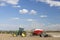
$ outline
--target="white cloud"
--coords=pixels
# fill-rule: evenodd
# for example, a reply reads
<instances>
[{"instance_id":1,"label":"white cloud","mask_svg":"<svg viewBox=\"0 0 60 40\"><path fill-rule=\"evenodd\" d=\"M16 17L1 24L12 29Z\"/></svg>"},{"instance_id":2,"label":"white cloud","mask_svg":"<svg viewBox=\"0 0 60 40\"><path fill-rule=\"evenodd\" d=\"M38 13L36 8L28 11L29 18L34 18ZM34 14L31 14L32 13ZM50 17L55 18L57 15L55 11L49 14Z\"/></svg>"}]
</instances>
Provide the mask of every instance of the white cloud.
<instances>
[{"instance_id":1,"label":"white cloud","mask_svg":"<svg viewBox=\"0 0 60 40\"><path fill-rule=\"evenodd\" d=\"M21 18L16 17L14 18L9 19L11 20L19 20Z\"/></svg>"},{"instance_id":2,"label":"white cloud","mask_svg":"<svg viewBox=\"0 0 60 40\"><path fill-rule=\"evenodd\" d=\"M17 8L20 8L22 6L16 5L11 7Z\"/></svg>"},{"instance_id":3,"label":"white cloud","mask_svg":"<svg viewBox=\"0 0 60 40\"><path fill-rule=\"evenodd\" d=\"M23 10L19 10L20 14L24 14L28 13L28 10L26 9L21 9Z\"/></svg>"},{"instance_id":4,"label":"white cloud","mask_svg":"<svg viewBox=\"0 0 60 40\"><path fill-rule=\"evenodd\" d=\"M50 5L51 6L60 6L60 1L48 0L35 0L41 2L45 2L45 3Z\"/></svg>"},{"instance_id":5,"label":"white cloud","mask_svg":"<svg viewBox=\"0 0 60 40\"><path fill-rule=\"evenodd\" d=\"M17 2L20 0L6 0L7 3L15 5L19 3Z\"/></svg>"},{"instance_id":6,"label":"white cloud","mask_svg":"<svg viewBox=\"0 0 60 40\"><path fill-rule=\"evenodd\" d=\"M20 0L0 0L0 2L9 3L7 4L17 5L19 1Z\"/></svg>"},{"instance_id":7,"label":"white cloud","mask_svg":"<svg viewBox=\"0 0 60 40\"><path fill-rule=\"evenodd\" d=\"M35 21L32 19L27 19L27 21Z\"/></svg>"},{"instance_id":8,"label":"white cloud","mask_svg":"<svg viewBox=\"0 0 60 40\"><path fill-rule=\"evenodd\" d=\"M41 18L46 18L48 16L46 15L40 15Z\"/></svg>"},{"instance_id":9,"label":"white cloud","mask_svg":"<svg viewBox=\"0 0 60 40\"><path fill-rule=\"evenodd\" d=\"M6 6L6 4L4 3L0 3L0 6Z\"/></svg>"},{"instance_id":10,"label":"white cloud","mask_svg":"<svg viewBox=\"0 0 60 40\"><path fill-rule=\"evenodd\" d=\"M34 10L31 10L30 13L31 14L35 14L38 13Z\"/></svg>"},{"instance_id":11,"label":"white cloud","mask_svg":"<svg viewBox=\"0 0 60 40\"><path fill-rule=\"evenodd\" d=\"M32 14L36 14L38 12L34 10L30 10L30 11L27 9L23 9L18 11L20 12L18 13L23 14L27 14L25 13Z\"/></svg>"},{"instance_id":12,"label":"white cloud","mask_svg":"<svg viewBox=\"0 0 60 40\"><path fill-rule=\"evenodd\" d=\"M15 19L20 19L18 18L12 18Z\"/></svg>"}]
</instances>

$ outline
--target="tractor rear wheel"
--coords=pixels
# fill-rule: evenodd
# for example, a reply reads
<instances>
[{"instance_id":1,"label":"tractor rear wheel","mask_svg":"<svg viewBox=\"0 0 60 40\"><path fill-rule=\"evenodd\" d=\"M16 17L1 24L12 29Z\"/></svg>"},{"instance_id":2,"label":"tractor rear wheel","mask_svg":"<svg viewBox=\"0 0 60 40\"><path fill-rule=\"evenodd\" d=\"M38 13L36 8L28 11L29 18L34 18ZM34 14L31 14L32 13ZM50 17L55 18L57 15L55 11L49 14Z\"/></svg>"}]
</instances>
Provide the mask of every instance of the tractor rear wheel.
<instances>
[{"instance_id":1,"label":"tractor rear wheel","mask_svg":"<svg viewBox=\"0 0 60 40\"><path fill-rule=\"evenodd\" d=\"M26 32L22 32L22 36L21 34L22 37L26 37Z\"/></svg>"}]
</instances>

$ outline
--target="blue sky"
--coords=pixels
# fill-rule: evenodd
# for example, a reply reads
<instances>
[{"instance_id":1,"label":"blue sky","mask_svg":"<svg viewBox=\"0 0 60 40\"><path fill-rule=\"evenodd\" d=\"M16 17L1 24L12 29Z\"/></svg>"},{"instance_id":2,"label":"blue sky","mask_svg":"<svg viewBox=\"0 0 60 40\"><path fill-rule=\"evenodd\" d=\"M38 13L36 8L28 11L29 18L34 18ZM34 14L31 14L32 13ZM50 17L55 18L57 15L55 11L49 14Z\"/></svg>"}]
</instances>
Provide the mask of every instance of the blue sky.
<instances>
[{"instance_id":1,"label":"blue sky","mask_svg":"<svg viewBox=\"0 0 60 40\"><path fill-rule=\"evenodd\" d=\"M27 30L28 28L28 30L36 28L38 28L46 30L60 30L60 1L58 0L0 0L0 30L16 30L20 27L22 27L26 29Z\"/></svg>"}]
</instances>

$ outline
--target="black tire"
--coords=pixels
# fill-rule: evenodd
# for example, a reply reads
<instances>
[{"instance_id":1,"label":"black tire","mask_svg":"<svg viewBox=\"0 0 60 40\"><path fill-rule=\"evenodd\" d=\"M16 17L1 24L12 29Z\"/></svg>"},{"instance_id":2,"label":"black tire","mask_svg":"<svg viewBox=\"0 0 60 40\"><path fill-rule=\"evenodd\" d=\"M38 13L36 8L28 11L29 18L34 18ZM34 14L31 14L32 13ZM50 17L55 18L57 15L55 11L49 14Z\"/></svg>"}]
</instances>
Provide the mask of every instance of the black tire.
<instances>
[{"instance_id":1,"label":"black tire","mask_svg":"<svg viewBox=\"0 0 60 40\"><path fill-rule=\"evenodd\" d=\"M48 37L48 34L41 34L40 37Z\"/></svg>"},{"instance_id":2,"label":"black tire","mask_svg":"<svg viewBox=\"0 0 60 40\"><path fill-rule=\"evenodd\" d=\"M42 35L41 33L40 37L44 37L43 33Z\"/></svg>"}]
</instances>

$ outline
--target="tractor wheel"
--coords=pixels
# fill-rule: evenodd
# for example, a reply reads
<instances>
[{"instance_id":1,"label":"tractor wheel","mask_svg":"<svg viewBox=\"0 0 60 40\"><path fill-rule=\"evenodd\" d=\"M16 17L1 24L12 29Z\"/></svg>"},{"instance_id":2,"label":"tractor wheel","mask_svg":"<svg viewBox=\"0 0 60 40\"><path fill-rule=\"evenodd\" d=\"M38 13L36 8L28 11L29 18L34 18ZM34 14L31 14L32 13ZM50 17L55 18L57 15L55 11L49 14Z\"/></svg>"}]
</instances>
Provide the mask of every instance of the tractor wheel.
<instances>
[{"instance_id":1,"label":"tractor wheel","mask_svg":"<svg viewBox=\"0 0 60 40\"><path fill-rule=\"evenodd\" d=\"M18 36L14 33L13 35L12 33L13 37L14 37Z\"/></svg>"},{"instance_id":2,"label":"tractor wheel","mask_svg":"<svg viewBox=\"0 0 60 40\"><path fill-rule=\"evenodd\" d=\"M26 37L26 33L22 32L22 36L21 34L22 37Z\"/></svg>"}]
</instances>

